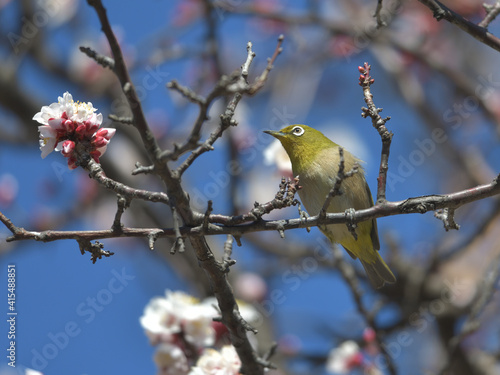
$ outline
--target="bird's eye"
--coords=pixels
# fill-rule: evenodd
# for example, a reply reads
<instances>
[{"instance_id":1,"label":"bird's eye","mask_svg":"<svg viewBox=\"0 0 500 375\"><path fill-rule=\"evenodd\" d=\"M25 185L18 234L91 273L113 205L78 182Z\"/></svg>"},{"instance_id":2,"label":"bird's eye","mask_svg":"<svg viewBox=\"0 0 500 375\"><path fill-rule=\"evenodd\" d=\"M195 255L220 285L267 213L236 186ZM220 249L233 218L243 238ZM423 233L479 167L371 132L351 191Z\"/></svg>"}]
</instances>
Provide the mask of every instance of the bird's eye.
<instances>
[{"instance_id":1,"label":"bird's eye","mask_svg":"<svg viewBox=\"0 0 500 375\"><path fill-rule=\"evenodd\" d=\"M302 127L298 126L297 126L292 129L292 133L297 136L301 136L304 132L304 129Z\"/></svg>"}]
</instances>

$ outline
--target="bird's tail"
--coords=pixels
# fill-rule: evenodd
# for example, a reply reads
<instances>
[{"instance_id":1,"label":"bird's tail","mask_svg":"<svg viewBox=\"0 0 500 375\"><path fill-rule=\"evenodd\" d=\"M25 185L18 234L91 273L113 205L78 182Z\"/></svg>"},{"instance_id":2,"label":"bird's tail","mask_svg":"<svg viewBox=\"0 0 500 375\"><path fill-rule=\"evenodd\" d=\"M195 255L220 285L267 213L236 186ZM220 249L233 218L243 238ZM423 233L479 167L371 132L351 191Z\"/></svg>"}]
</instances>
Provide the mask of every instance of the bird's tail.
<instances>
[{"instance_id":1,"label":"bird's tail","mask_svg":"<svg viewBox=\"0 0 500 375\"><path fill-rule=\"evenodd\" d=\"M374 262L363 261L360 257L360 260L364 268L370 282L373 287L377 289L382 287L386 283L395 283L396 279L394 275L390 269L382 258L377 251L375 251L376 257Z\"/></svg>"}]
</instances>

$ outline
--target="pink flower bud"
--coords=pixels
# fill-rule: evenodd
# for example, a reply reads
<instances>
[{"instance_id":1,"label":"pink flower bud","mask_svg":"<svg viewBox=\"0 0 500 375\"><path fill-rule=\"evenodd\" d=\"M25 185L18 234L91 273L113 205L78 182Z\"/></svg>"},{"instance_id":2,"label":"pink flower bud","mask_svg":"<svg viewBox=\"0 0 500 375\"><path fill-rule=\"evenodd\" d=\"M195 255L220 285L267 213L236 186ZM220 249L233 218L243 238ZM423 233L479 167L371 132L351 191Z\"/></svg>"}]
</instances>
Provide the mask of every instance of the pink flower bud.
<instances>
[{"instance_id":1,"label":"pink flower bud","mask_svg":"<svg viewBox=\"0 0 500 375\"><path fill-rule=\"evenodd\" d=\"M72 156L68 158L68 166L70 170L76 169L77 168L76 161L76 157Z\"/></svg>"},{"instance_id":2,"label":"pink flower bud","mask_svg":"<svg viewBox=\"0 0 500 375\"><path fill-rule=\"evenodd\" d=\"M96 137L92 142L92 143L96 148L100 148L108 144L109 142L110 141L103 137Z\"/></svg>"},{"instance_id":3,"label":"pink flower bud","mask_svg":"<svg viewBox=\"0 0 500 375\"><path fill-rule=\"evenodd\" d=\"M98 150L93 150L95 151L91 151L90 154L96 163L99 163L99 157L103 154Z\"/></svg>"},{"instance_id":4,"label":"pink flower bud","mask_svg":"<svg viewBox=\"0 0 500 375\"><path fill-rule=\"evenodd\" d=\"M109 140L113 137L116 132L116 129L112 128L101 128L103 129L99 129L95 134L96 137L103 137L108 140Z\"/></svg>"},{"instance_id":5,"label":"pink flower bud","mask_svg":"<svg viewBox=\"0 0 500 375\"><path fill-rule=\"evenodd\" d=\"M84 134L86 130L86 129L85 125L81 124L76 127L75 132L76 132L78 137L81 138L83 138Z\"/></svg>"},{"instance_id":6,"label":"pink flower bud","mask_svg":"<svg viewBox=\"0 0 500 375\"><path fill-rule=\"evenodd\" d=\"M350 357L346 359L346 365L347 369L352 369L361 366L363 362L363 354L359 351L355 353Z\"/></svg>"},{"instance_id":7,"label":"pink flower bud","mask_svg":"<svg viewBox=\"0 0 500 375\"><path fill-rule=\"evenodd\" d=\"M363 332L363 338L366 343L372 343L375 339L376 335L375 331L371 328L366 328Z\"/></svg>"},{"instance_id":8,"label":"pink flower bud","mask_svg":"<svg viewBox=\"0 0 500 375\"><path fill-rule=\"evenodd\" d=\"M73 141L67 140L63 142L61 153L66 157L69 157L73 152L75 148L75 144Z\"/></svg>"}]
</instances>

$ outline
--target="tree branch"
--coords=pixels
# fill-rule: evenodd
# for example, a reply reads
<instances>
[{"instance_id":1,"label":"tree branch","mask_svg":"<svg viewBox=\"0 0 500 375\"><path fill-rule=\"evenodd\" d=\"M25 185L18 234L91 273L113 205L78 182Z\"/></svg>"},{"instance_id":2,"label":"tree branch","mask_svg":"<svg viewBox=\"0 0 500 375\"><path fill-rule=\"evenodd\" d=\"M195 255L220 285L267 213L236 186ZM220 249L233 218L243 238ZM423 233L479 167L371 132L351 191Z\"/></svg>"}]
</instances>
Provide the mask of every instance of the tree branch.
<instances>
[{"instance_id":1,"label":"tree branch","mask_svg":"<svg viewBox=\"0 0 500 375\"><path fill-rule=\"evenodd\" d=\"M482 43L500 52L500 39L487 31L485 27L473 23L448 8L440 2L436 0L418 0L433 12L433 15L439 22L442 18L457 26Z\"/></svg>"},{"instance_id":2,"label":"tree branch","mask_svg":"<svg viewBox=\"0 0 500 375\"><path fill-rule=\"evenodd\" d=\"M497 178L491 183L445 195L431 195L415 197L400 201L391 202L387 201L383 204L376 204L372 207L366 209L352 211L352 217L348 217L343 213L328 213L323 219L318 215L314 216L283 220L268 220L256 219L253 213L237 216L228 216L216 214L210 215L208 219L209 223L207 227L199 226L195 227L185 226L179 228L181 235L188 236L231 234L236 238L247 233L266 231L283 231L300 228L305 228L331 224L345 224L351 222L359 222L388 216L417 213L422 214L427 212L451 207L457 209L466 204L500 194L500 185ZM83 238L98 239L120 237L146 237L153 231L158 231L158 228L123 228L121 232L117 233L112 230L90 231L60 231L30 232L11 225L13 234L7 241L24 240L52 241L60 239ZM157 237L175 237L176 233L173 228L165 228ZM0 220L5 223L8 219L0 214ZM272 206L272 202L265 204ZM17 233L13 232L17 228Z\"/></svg>"},{"instance_id":3,"label":"tree branch","mask_svg":"<svg viewBox=\"0 0 500 375\"><path fill-rule=\"evenodd\" d=\"M388 120L390 120L390 117L382 118L379 113L384 109L375 106L371 92L370 86L374 83L374 79L370 75L370 70L371 66L365 62L363 66L357 67L360 73L359 82L360 85L363 89L364 99L368 108L362 107L362 118L370 117L372 120L372 125L378 132L382 141L382 146L381 157L378 180L377 193L377 203L382 203L386 201L386 187L388 164L390 149L393 133L389 131L385 125Z\"/></svg>"},{"instance_id":4,"label":"tree branch","mask_svg":"<svg viewBox=\"0 0 500 375\"><path fill-rule=\"evenodd\" d=\"M100 164L96 163L92 158L89 158L84 168L89 172L89 176L98 182L106 188L129 199L140 199L153 202L160 202L169 205L169 197L164 193L132 188L122 183L116 181L106 176Z\"/></svg>"}]
</instances>

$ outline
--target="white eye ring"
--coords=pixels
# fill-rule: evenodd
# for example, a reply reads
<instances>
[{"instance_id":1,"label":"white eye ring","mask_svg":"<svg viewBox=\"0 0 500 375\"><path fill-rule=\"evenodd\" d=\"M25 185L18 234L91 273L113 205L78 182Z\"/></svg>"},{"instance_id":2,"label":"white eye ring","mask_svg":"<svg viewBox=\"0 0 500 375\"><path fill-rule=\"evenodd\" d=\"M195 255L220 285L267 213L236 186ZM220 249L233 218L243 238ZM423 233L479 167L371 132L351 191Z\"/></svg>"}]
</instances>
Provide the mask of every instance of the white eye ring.
<instances>
[{"instance_id":1,"label":"white eye ring","mask_svg":"<svg viewBox=\"0 0 500 375\"><path fill-rule=\"evenodd\" d=\"M297 126L292 129L292 134L294 134L296 136L300 136L304 134L304 129L302 127L298 126Z\"/></svg>"}]
</instances>

